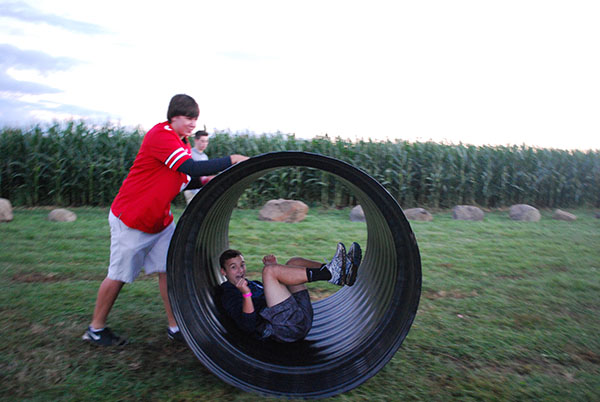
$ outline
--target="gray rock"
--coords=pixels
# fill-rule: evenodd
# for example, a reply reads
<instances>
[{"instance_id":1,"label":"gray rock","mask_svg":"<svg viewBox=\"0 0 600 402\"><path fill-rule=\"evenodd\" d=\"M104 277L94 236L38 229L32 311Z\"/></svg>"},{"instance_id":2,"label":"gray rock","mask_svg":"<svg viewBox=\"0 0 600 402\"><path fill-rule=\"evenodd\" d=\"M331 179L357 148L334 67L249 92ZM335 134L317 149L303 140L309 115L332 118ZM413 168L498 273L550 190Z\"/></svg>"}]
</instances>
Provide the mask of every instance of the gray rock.
<instances>
[{"instance_id":1,"label":"gray rock","mask_svg":"<svg viewBox=\"0 0 600 402\"><path fill-rule=\"evenodd\" d=\"M58 208L60 209L55 209L51 211L48 215L48 219L49 221L58 222L71 222L76 221L77 217L75 213L66 209Z\"/></svg>"},{"instance_id":2,"label":"gray rock","mask_svg":"<svg viewBox=\"0 0 600 402\"><path fill-rule=\"evenodd\" d=\"M268 201L261 209L259 213L259 220L269 221L286 222L290 223L299 222L305 219L309 209L307 205L301 201L293 200L278 199Z\"/></svg>"},{"instance_id":3,"label":"gray rock","mask_svg":"<svg viewBox=\"0 0 600 402\"><path fill-rule=\"evenodd\" d=\"M452 213L453 218L458 220L479 221L484 220L484 212L479 208L475 206L465 205L458 205L453 208Z\"/></svg>"},{"instance_id":4,"label":"gray rock","mask_svg":"<svg viewBox=\"0 0 600 402\"><path fill-rule=\"evenodd\" d=\"M433 215L423 208L412 208L404 210L403 211L404 213L407 218L407 219L417 221L432 221L433 219Z\"/></svg>"},{"instance_id":5,"label":"gray rock","mask_svg":"<svg viewBox=\"0 0 600 402\"><path fill-rule=\"evenodd\" d=\"M509 210L509 216L512 220L521 221L525 221L536 222L541 219L541 215L539 211L535 207L525 204L516 204L511 206Z\"/></svg>"},{"instance_id":6,"label":"gray rock","mask_svg":"<svg viewBox=\"0 0 600 402\"><path fill-rule=\"evenodd\" d=\"M575 221L577 218L577 216L571 213L557 209L554 212L553 218L558 220L571 221Z\"/></svg>"},{"instance_id":7,"label":"gray rock","mask_svg":"<svg viewBox=\"0 0 600 402\"><path fill-rule=\"evenodd\" d=\"M363 209L360 205L356 205L350 212L350 221L355 222L366 222L366 220Z\"/></svg>"},{"instance_id":8,"label":"gray rock","mask_svg":"<svg viewBox=\"0 0 600 402\"><path fill-rule=\"evenodd\" d=\"M12 206L9 200L4 198L0 198L0 222L9 222L13 220L13 211Z\"/></svg>"}]
</instances>

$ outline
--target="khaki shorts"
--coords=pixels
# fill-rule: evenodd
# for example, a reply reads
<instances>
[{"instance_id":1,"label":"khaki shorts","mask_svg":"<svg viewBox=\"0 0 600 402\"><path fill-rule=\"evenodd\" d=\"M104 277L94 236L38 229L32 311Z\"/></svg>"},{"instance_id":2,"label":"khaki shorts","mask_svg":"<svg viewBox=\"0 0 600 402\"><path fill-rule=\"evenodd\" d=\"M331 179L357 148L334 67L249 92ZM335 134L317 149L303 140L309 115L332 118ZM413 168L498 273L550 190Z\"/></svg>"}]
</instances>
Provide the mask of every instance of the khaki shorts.
<instances>
[{"instance_id":1,"label":"khaki shorts","mask_svg":"<svg viewBox=\"0 0 600 402\"><path fill-rule=\"evenodd\" d=\"M155 234L147 233L128 227L110 211L108 220L110 227L111 238L110 255L110 262L108 270L108 278L127 283L134 282L143 267L146 274L166 272L166 265L167 255L171 239L175 229L174 221L162 231Z\"/></svg>"}]
</instances>

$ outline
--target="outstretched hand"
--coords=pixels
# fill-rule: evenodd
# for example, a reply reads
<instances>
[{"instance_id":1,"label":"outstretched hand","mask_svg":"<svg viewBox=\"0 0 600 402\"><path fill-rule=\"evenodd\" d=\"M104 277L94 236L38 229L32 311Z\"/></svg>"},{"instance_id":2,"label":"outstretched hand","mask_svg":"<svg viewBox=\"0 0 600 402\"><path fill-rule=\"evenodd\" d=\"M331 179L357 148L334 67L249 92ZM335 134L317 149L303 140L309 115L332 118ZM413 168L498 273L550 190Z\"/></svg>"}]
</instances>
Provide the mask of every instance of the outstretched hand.
<instances>
[{"instance_id":1,"label":"outstretched hand","mask_svg":"<svg viewBox=\"0 0 600 402\"><path fill-rule=\"evenodd\" d=\"M244 161L250 158L248 157L243 155L238 154L234 154L230 155L231 164L236 164L236 163Z\"/></svg>"},{"instance_id":2,"label":"outstretched hand","mask_svg":"<svg viewBox=\"0 0 600 402\"><path fill-rule=\"evenodd\" d=\"M263 260L262 259L264 265L273 265L277 264L277 260L275 256L272 254L270 254L265 256L264 255Z\"/></svg>"}]
</instances>

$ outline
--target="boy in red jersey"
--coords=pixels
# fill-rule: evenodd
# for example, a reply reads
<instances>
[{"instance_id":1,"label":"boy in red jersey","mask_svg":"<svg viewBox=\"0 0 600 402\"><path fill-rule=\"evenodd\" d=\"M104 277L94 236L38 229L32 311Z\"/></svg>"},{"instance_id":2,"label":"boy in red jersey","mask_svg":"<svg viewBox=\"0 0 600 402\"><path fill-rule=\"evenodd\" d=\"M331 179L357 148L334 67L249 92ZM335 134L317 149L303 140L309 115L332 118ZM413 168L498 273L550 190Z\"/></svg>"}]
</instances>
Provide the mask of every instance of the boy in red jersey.
<instances>
[{"instance_id":1,"label":"boy in red jersey","mask_svg":"<svg viewBox=\"0 0 600 402\"><path fill-rule=\"evenodd\" d=\"M157 271L159 278L159 287L165 308L169 326L167 333L170 339L183 340L170 306L167 290L166 259L170 241L175 228L169 204L181 190L201 187L200 177L214 174L248 158L242 155L236 155L204 161L193 161L187 137L193 133L199 114L199 108L194 99L187 95L175 95L170 102L166 121L155 126L146 134L136 158L111 207L109 218L111 234L110 262L107 276L100 285L91 324L83 335L84 340L96 345L106 346L126 344L126 340L118 336L105 326L108 315L124 284L133 282L143 267L147 275Z\"/></svg>"}]
</instances>

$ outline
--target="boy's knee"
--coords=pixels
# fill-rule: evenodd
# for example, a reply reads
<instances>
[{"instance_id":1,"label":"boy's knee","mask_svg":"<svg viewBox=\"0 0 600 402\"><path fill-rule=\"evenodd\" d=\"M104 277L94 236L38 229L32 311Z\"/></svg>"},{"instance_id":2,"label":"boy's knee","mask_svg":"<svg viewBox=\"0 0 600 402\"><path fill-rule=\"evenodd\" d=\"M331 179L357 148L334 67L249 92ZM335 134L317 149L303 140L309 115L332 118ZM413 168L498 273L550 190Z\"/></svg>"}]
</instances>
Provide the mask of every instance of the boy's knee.
<instances>
[{"instance_id":1,"label":"boy's knee","mask_svg":"<svg viewBox=\"0 0 600 402\"><path fill-rule=\"evenodd\" d=\"M276 266L274 265L265 265L262 270L262 274L263 278L267 277L274 276Z\"/></svg>"}]
</instances>

